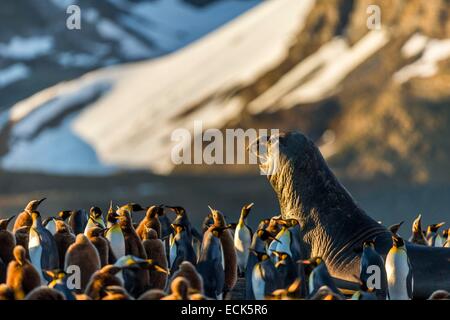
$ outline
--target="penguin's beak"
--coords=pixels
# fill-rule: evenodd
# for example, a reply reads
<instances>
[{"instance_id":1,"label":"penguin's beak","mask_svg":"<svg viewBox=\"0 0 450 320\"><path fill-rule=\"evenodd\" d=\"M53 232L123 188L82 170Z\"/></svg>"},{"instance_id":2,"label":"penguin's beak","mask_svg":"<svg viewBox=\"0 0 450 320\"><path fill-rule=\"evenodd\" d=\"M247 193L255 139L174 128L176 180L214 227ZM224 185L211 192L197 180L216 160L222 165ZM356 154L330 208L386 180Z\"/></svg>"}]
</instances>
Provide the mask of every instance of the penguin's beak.
<instances>
[{"instance_id":1,"label":"penguin's beak","mask_svg":"<svg viewBox=\"0 0 450 320\"><path fill-rule=\"evenodd\" d=\"M40 199L38 202L38 204L40 204L48 198L43 197L45 198Z\"/></svg>"},{"instance_id":2,"label":"penguin's beak","mask_svg":"<svg viewBox=\"0 0 450 320\"><path fill-rule=\"evenodd\" d=\"M251 203L247 205L246 208L247 210L251 209L254 205L254 203Z\"/></svg>"},{"instance_id":3,"label":"penguin's beak","mask_svg":"<svg viewBox=\"0 0 450 320\"><path fill-rule=\"evenodd\" d=\"M9 224L15 217L15 215L12 216L7 219L7 224Z\"/></svg>"},{"instance_id":4,"label":"penguin's beak","mask_svg":"<svg viewBox=\"0 0 450 320\"><path fill-rule=\"evenodd\" d=\"M154 266L155 270L155 271L169 275L170 275L170 271L160 266L155 264Z\"/></svg>"},{"instance_id":5,"label":"penguin's beak","mask_svg":"<svg viewBox=\"0 0 450 320\"><path fill-rule=\"evenodd\" d=\"M444 224L445 226L445 222L441 222L441 223L436 224L436 228L439 228L443 226Z\"/></svg>"}]
</instances>

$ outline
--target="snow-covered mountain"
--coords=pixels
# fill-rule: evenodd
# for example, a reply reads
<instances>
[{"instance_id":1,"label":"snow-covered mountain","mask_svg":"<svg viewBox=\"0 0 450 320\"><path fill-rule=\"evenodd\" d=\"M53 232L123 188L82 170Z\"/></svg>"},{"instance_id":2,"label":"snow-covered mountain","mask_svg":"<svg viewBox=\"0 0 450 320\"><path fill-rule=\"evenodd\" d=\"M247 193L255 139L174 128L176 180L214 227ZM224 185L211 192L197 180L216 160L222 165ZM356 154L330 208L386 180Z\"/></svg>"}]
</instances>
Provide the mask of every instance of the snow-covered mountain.
<instances>
[{"instance_id":1,"label":"snow-covered mountain","mask_svg":"<svg viewBox=\"0 0 450 320\"><path fill-rule=\"evenodd\" d=\"M142 168L168 175L176 169L170 158L172 131L178 128L192 129L194 120L202 120L204 128L249 127L300 129L315 139L332 165L343 176L370 178L381 176L395 176L418 182L433 180L449 180L450 142L445 138L449 136L450 68L450 8L445 0L437 0L430 4L419 0L397 1L393 4L385 1L354 0L314 1L268 0L197 41L171 54L147 61L101 69L87 74L77 79L48 88L18 103L3 116L2 144L2 168L12 170L35 170L57 173L105 174L123 169ZM367 30L367 6L378 4L383 12L381 30Z\"/></svg>"},{"instance_id":2,"label":"snow-covered mountain","mask_svg":"<svg viewBox=\"0 0 450 320\"><path fill-rule=\"evenodd\" d=\"M105 0L98 1L86 0L17 0L17 1L0 1L0 18L2 22L0 30L0 110L8 108L18 101L40 90L64 80L75 78L91 70L121 63L151 58L163 55L178 49L199 38L261 2L261 0ZM76 5L80 8L81 18L81 30L69 30L66 25L66 21L71 15L66 12L69 5Z\"/></svg>"}]
</instances>

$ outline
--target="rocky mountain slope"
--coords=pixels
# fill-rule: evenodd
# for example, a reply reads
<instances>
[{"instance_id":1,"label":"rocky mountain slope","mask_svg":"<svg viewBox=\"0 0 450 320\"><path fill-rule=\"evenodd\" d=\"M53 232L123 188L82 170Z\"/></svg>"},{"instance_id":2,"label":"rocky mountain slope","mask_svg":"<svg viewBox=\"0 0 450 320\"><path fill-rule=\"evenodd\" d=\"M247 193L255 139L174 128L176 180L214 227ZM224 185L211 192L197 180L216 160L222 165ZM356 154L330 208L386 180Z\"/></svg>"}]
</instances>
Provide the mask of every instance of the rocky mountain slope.
<instances>
[{"instance_id":1,"label":"rocky mountain slope","mask_svg":"<svg viewBox=\"0 0 450 320\"><path fill-rule=\"evenodd\" d=\"M36 170L61 173L108 173L128 168L146 168L157 173L168 174L176 170L192 170L191 166L177 169L170 160L170 134L177 128L192 129L194 120L202 120L204 128L265 128L300 129L317 141L328 160L341 176L351 179L370 179L385 177L420 183L432 181L449 181L450 143L447 138L450 133L450 80L450 4L444 0L427 1L413 0L386 1L350 0L268 0L214 32L175 53L151 61L103 69L86 75L79 79L49 88L17 104L6 114L2 134L2 167L11 170ZM366 27L368 6L374 4L382 8L381 30L370 30ZM212 169L206 166L197 170L208 172Z\"/></svg>"}]
</instances>

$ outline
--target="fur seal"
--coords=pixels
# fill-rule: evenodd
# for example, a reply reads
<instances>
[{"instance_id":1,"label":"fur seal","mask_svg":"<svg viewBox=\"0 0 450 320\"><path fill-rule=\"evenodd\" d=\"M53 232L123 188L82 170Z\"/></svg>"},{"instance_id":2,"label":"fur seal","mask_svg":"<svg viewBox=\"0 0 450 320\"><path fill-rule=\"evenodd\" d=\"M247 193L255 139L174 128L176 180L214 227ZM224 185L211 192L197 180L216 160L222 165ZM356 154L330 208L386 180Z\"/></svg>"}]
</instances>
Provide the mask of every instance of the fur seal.
<instances>
[{"instance_id":1,"label":"fur seal","mask_svg":"<svg viewBox=\"0 0 450 320\"><path fill-rule=\"evenodd\" d=\"M43 198L39 200L33 200L29 202L22 212L18 215L13 227L13 232L14 232L21 227L26 226L30 227L33 223L31 212L36 211L41 203L47 199Z\"/></svg>"},{"instance_id":2,"label":"fur seal","mask_svg":"<svg viewBox=\"0 0 450 320\"><path fill-rule=\"evenodd\" d=\"M301 240L302 250L309 256L321 256L325 260L331 275L337 278L353 282L352 277L359 274L360 255L353 251L355 246L359 246L363 241L376 238L375 248L384 258L392 245L391 233L384 227L367 215L355 202L350 194L337 179L328 166L320 152L311 140L299 132L289 132L271 136L267 143L267 153L261 155L260 169L269 173L267 177L277 195L283 218L294 218L300 221L303 236ZM433 248L406 243L408 254L412 265L414 280L414 298L427 298L435 291L439 289L450 290L450 251L446 248Z\"/></svg>"}]
</instances>

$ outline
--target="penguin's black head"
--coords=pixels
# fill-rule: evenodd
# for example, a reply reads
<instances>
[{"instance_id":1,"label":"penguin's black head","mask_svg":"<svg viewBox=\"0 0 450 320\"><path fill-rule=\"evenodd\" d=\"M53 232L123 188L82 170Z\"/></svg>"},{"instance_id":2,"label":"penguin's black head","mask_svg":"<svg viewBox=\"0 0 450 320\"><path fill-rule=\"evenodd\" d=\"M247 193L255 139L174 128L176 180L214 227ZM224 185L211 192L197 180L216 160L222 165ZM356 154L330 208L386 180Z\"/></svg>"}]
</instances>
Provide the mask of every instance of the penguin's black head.
<instances>
[{"instance_id":1,"label":"penguin's black head","mask_svg":"<svg viewBox=\"0 0 450 320\"><path fill-rule=\"evenodd\" d=\"M218 226L213 226L211 229L212 234L216 237L219 238L220 238L225 230L230 228L230 226L224 226L226 227Z\"/></svg>"},{"instance_id":2,"label":"penguin's black head","mask_svg":"<svg viewBox=\"0 0 450 320\"><path fill-rule=\"evenodd\" d=\"M281 261L283 261L289 258L290 257L288 253L284 252L277 251L273 251L273 254Z\"/></svg>"},{"instance_id":3,"label":"penguin's black head","mask_svg":"<svg viewBox=\"0 0 450 320\"><path fill-rule=\"evenodd\" d=\"M165 207L170 209L175 212L176 215L178 216L182 216L186 214L186 212L185 208L184 208L180 206L165 206Z\"/></svg>"},{"instance_id":4,"label":"penguin's black head","mask_svg":"<svg viewBox=\"0 0 450 320\"><path fill-rule=\"evenodd\" d=\"M363 248L375 248L375 240L373 239L369 239L371 240L365 240L363 243Z\"/></svg>"},{"instance_id":5,"label":"penguin's black head","mask_svg":"<svg viewBox=\"0 0 450 320\"><path fill-rule=\"evenodd\" d=\"M436 233L440 227L442 227L445 223L446 222L441 222L441 223L429 225L427 229L427 232Z\"/></svg>"},{"instance_id":6,"label":"penguin's black head","mask_svg":"<svg viewBox=\"0 0 450 320\"><path fill-rule=\"evenodd\" d=\"M0 230L6 230L8 226L8 225L12 220L13 218L14 220L15 215L14 215L10 217L9 218L0 220Z\"/></svg>"},{"instance_id":7,"label":"penguin's black head","mask_svg":"<svg viewBox=\"0 0 450 320\"><path fill-rule=\"evenodd\" d=\"M254 205L254 203L249 203L251 204L244 205L242 209L241 210L241 217L245 219L249 214L251 210L251 209Z\"/></svg>"},{"instance_id":8,"label":"penguin's black head","mask_svg":"<svg viewBox=\"0 0 450 320\"><path fill-rule=\"evenodd\" d=\"M393 246L397 248L400 248L404 246L405 244L404 245L404 240L400 237L398 235L394 235L392 236L393 242Z\"/></svg>"},{"instance_id":9,"label":"penguin's black head","mask_svg":"<svg viewBox=\"0 0 450 320\"><path fill-rule=\"evenodd\" d=\"M62 210L64 211L59 211L57 215L58 217L64 221L66 221L71 215L72 211L68 210Z\"/></svg>"},{"instance_id":10,"label":"penguin's black head","mask_svg":"<svg viewBox=\"0 0 450 320\"><path fill-rule=\"evenodd\" d=\"M259 252L252 249L250 249L250 252L256 256L259 262L264 261L269 259L269 257L266 252Z\"/></svg>"},{"instance_id":11,"label":"penguin's black head","mask_svg":"<svg viewBox=\"0 0 450 320\"><path fill-rule=\"evenodd\" d=\"M307 275L308 277L315 268L323 263L323 261L321 257L313 257L307 260L299 261L299 262L303 264L305 273L306 277Z\"/></svg>"},{"instance_id":12,"label":"penguin's black head","mask_svg":"<svg viewBox=\"0 0 450 320\"><path fill-rule=\"evenodd\" d=\"M60 279L64 279L67 275L65 271L60 269L55 269L53 270L43 270L43 272L50 278L48 279L52 279L51 281L59 280Z\"/></svg>"},{"instance_id":13,"label":"penguin's black head","mask_svg":"<svg viewBox=\"0 0 450 320\"><path fill-rule=\"evenodd\" d=\"M102 216L102 212L100 208L95 206L90 208L90 216L94 218L98 218Z\"/></svg>"},{"instance_id":14,"label":"penguin's black head","mask_svg":"<svg viewBox=\"0 0 450 320\"><path fill-rule=\"evenodd\" d=\"M175 234L178 234L184 231L185 230L185 226L180 224L173 224L175 223L171 224L172 229L175 231Z\"/></svg>"}]
</instances>

